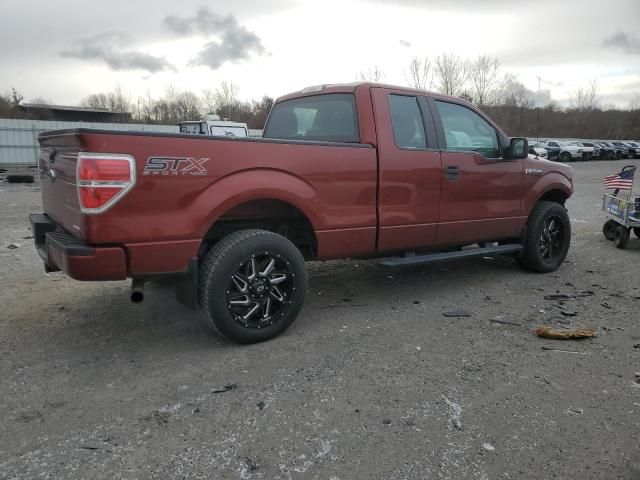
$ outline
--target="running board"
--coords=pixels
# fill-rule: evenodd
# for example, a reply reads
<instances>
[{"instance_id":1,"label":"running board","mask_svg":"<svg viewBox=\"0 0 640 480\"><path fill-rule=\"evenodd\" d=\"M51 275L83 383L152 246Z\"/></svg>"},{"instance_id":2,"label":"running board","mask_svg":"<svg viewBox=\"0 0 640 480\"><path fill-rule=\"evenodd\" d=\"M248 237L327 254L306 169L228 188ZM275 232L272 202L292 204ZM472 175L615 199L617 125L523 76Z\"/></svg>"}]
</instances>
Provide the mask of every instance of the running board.
<instances>
[{"instance_id":1,"label":"running board","mask_svg":"<svg viewBox=\"0 0 640 480\"><path fill-rule=\"evenodd\" d=\"M393 268L406 266L423 265L447 261L458 260L479 257L519 253L524 247L520 244L507 244L495 246L484 247L448 252L441 252L423 255L418 255L402 257L395 257L383 259L379 263L380 266Z\"/></svg>"}]
</instances>

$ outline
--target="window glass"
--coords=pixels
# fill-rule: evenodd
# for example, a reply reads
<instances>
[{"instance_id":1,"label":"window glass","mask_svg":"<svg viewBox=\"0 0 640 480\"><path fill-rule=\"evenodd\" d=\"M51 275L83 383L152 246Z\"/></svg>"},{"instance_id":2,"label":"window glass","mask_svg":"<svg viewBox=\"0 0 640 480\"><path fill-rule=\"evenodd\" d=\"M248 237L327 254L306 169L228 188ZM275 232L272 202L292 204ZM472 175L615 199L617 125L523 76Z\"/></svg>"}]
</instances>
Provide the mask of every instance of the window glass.
<instances>
[{"instance_id":1,"label":"window glass","mask_svg":"<svg viewBox=\"0 0 640 480\"><path fill-rule=\"evenodd\" d=\"M354 98L352 94L324 94L283 101L275 104L268 120L263 137L269 138L358 143L359 137Z\"/></svg>"},{"instance_id":2,"label":"window glass","mask_svg":"<svg viewBox=\"0 0 640 480\"><path fill-rule=\"evenodd\" d=\"M501 157L496 130L479 115L473 111L463 106L447 102L435 101L441 118L445 135L446 145L446 150L461 151L473 151L479 153L488 158L497 158Z\"/></svg>"},{"instance_id":3,"label":"window glass","mask_svg":"<svg viewBox=\"0 0 640 480\"><path fill-rule=\"evenodd\" d=\"M397 146L401 148L416 149L426 149L426 144L425 131L419 107L418 108L417 98L412 96L390 95L389 102L394 138Z\"/></svg>"}]
</instances>

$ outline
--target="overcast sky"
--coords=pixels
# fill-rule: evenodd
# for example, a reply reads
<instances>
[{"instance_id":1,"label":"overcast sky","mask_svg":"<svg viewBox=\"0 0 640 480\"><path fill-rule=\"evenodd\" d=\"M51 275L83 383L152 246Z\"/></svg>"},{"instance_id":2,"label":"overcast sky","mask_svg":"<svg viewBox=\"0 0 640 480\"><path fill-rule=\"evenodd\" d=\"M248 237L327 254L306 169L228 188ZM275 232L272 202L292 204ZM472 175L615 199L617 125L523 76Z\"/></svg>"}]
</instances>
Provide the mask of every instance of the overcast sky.
<instances>
[{"instance_id":1,"label":"overcast sky","mask_svg":"<svg viewBox=\"0 0 640 480\"><path fill-rule=\"evenodd\" d=\"M321 1L287 0L125 0L93 1L81 0L0 0L0 93L15 87L29 100L40 96L61 104L76 104L88 94L112 90L118 83L134 101L150 92L154 97L162 94L168 85L200 93L204 89L214 89L223 79L236 82L242 99L281 95L310 85L354 81L360 72L376 64L383 70L385 83L405 84L405 70L412 56L435 56L443 51L471 58L483 53L498 58L503 72L514 73L529 89L538 90L538 76L542 77L541 88L549 91L554 100L564 103L572 91L597 78L602 104L613 103L626 108L633 99L640 99L640 0L395 0L327 0Z\"/></svg>"}]
</instances>

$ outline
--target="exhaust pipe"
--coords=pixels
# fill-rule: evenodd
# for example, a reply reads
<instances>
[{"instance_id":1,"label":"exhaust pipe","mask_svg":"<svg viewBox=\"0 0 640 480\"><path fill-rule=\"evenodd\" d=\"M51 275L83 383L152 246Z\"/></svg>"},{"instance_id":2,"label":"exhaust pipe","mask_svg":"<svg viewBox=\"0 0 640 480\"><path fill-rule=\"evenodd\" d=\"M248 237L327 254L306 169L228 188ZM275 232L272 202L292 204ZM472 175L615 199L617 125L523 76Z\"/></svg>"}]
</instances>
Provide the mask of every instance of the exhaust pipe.
<instances>
[{"instance_id":1,"label":"exhaust pipe","mask_svg":"<svg viewBox=\"0 0 640 480\"><path fill-rule=\"evenodd\" d=\"M133 279L131 285L131 290L130 299L132 303L141 303L144 299L144 281L140 279Z\"/></svg>"}]
</instances>

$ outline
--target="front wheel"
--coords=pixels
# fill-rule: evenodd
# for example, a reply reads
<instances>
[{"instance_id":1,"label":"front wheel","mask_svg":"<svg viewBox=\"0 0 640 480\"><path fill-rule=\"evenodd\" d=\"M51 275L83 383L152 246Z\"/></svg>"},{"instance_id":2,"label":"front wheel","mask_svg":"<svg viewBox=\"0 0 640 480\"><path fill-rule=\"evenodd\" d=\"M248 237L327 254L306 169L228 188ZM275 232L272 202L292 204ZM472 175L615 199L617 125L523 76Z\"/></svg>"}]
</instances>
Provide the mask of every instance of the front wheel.
<instances>
[{"instance_id":1,"label":"front wheel","mask_svg":"<svg viewBox=\"0 0 640 480\"><path fill-rule=\"evenodd\" d=\"M615 231L614 236L614 243L617 248L622 249L626 248L630 235L630 231L622 225L618 225Z\"/></svg>"},{"instance_id":2,"label":"front wheel","mask_svg":"<svg viewBox=\"0 0 640 480\"><path fill-rule=\"evenodd\" d=\"M636 237L640 239L640 227L635 227L634 226L633 231L636 236Z\"/></svg>"},{"instance_id":3,"label":"front wheel","mask_svg":"<svg viewBox=\"0 0 640 480\"><path fill-rule=\"evenodd\" d=\"M603 228L603 233L606 239L610 241L614 240L615 235L615 231L618 226L618 223L613 220L609 219L604 223Z\"/></svg>"},{"instance_id":4,"label":"front wheel","mask_svg":"<svg viewBox=\"0 0 640 480\"><path fill-rule=\"evenodd\" d=\"M543 273L554 271L562 264L569 250L571 235L571 224L566 209L558 203L546 201L540 201L535 206L529 217L522 254L517 260L520 266L526 269Z\"/></svg>"},{"instance_id":5,"label":"front wheel","mask_svg":"<svg viewBox=\"0 0 640 480\"><path fill-rule=\"evenodd\" d=\"M566 163L572 161L572 155L568 152L562 152L560 156L561 160Z\"/></svg>"},{"instance_id":6,"label":"front wheel","mask_svg":"<svg viewBox=\"0 0 640 480\"><path fill-rule=\"evenodd\" d=\"M235 232L222 239L207 254L201 268L199 283L199 302L203 315L216 332L231 341L244 344L260 342L274 338L286 330L294 321L302 308L307 288L307 273L304 259L296 246L287 239L275 233L263 230L252 229Z\"/></svg>"}]
</instances>

